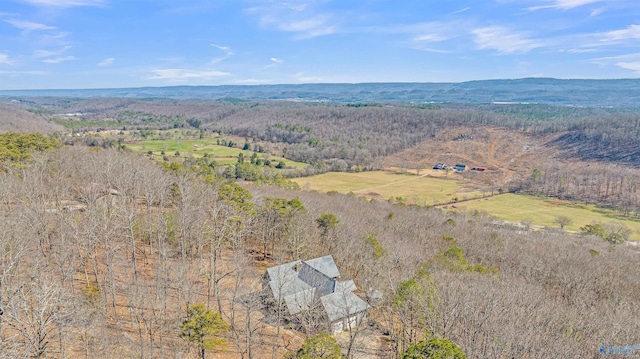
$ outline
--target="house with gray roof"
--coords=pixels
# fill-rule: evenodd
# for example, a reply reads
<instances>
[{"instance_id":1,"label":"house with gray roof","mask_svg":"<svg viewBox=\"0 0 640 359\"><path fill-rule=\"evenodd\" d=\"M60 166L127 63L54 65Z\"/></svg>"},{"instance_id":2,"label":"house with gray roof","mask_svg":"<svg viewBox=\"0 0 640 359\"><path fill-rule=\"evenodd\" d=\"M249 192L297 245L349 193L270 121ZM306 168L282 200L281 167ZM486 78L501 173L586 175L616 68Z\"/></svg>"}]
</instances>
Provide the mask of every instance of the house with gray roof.
<instances>
[{"instance_id":1,"label":"house with gray roof","mask_svg":"<svg viewBox=\"0 0 640 359\"><path fill-rule=\"evenodd\" d=\"M353 293L357 288L352 280L344 281L339 281L340 273L331 255L326 256L304 261L300 260L268 268L264 276L263 288L269 296L273 297L275 303L283 305L289 315L294 317L307 311L319 309L326 321L328 331L335 334L356 327L366 318L366 311L370 305Z\"/></svg>"}]
</instances>

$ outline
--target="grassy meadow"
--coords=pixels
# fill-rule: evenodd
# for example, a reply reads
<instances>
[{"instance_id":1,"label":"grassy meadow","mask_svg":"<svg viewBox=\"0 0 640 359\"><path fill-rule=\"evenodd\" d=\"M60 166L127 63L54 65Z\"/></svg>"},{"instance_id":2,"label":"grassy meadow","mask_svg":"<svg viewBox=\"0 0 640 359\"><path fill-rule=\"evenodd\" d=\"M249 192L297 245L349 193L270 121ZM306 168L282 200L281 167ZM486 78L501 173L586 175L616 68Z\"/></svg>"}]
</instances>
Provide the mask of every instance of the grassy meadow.
<instances>
[{"instance_id":1,"label":"grassy meadow","mask_svg":"<svg viewBox=\"0 0 640 359\"><path fill-rule=\"evenodd\" d=\"M460 210L475 210L484 211L502 220L512 222L522 222L525 218L529 218L533 225L559 228L554 222L555 218L562 215L571 219L572 223L563 229L578 232L580 227L597 222L607 223L612 222L622 223L633 231L630 239L640 240L640 221L633 220L621 216L612 210L592 205L578 204L561 200L514 194L506 194L493 197L459 203L455 206Z\"/></svg>"},{"instance_id":2,"label":"grassy meadow","mask_svg":"<svg viewBox=\"0 0 640 359\"><path fill-rule=\"evenodd\" d=\"M220 145L216 145L216 141L209 139L167 139L163 140L146 140L130 143L126 143L126 146L133 151L146 153L151 150L154 155L160 155L163 150L168 157L174 156L177 151L183 157L188 156L192 156L196 158L202 157L205 153L212 159L222 164L229 164L236 163L239 154L242 153L247 160L253 155L253 151ZM283 161L287 167L304 168L305 163L293 161L285 158L272 156L262 153L257 153L259 158L278 162Z\"/></svg>"},{"instance_id":3,"label":"grassy meadow","mask_svg":"<svg viewBox=\"0 0 640 359\"><path fill-rule=\"evenodd\" d=\"M387 199L401 197L405 203L414 203L420 205L431 205L451 202L455 196L460 200L482 197L482 192L465 190L464 183L454 180L404 174L382 171L370 171L357 173L331 172L315 176L293 179L302 189L323 192L336 191L342 193L354 193L355 195L371 199Z\"/></svg>"}]
</instances>

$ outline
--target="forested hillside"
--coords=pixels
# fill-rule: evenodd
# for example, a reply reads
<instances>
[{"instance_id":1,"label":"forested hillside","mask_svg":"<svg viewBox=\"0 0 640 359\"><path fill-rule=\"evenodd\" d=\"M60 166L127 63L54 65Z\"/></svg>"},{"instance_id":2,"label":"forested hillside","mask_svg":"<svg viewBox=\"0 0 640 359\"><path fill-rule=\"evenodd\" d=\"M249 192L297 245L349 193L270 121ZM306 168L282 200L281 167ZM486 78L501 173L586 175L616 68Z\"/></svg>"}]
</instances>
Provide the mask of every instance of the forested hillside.
<instances>
[{"instance_id":1,"label":"forested hillside","mask_svg":"<svg viewBox=\"0 0 640 359\"><path fill-rule=\"evenodd\" d=\"M166 139L164 130L173 129L181 130L184 138L203 138L210 134L234 136L232 147L255 149L260 153L307 163L306 167L282 171L285 176L306 176L329 171L358 171L393 167L408 169L428 168L441 161L462 162L472 165L489 166L492 170L476 186L512 191L542 194L614 207L627 214L638 212L640 197L633 181L625 183L622 178L640 176L634 168L640 166L640 110L632 108L575 107L528 104L406 104L358 103L354 104L229 100L216 101L157 99L144 100L99 98L73 99L55 98L29 98L4 104L12 111L3 111L0 117L5 123L25 124L24 131L30 130L29 119L34 116L42 123L65 126L66 130L57 132L60 140L69 144L82 142L92 146L112 147L119 146L126 140ZM11 120L13 113L27 114L24 122ZM606 171L611 164L620 165L620 170ZM612 179L621 173L627 173L618 181ZM534 177L534 169L545 175ZM538 178L546 183L542 187Z\"/></svg>"},{"instance_id":2,"label":"forested hillside","mask_svg":"<svg viewBox=\"0 0 640 359\"><path fill-rule=\"evenodd\" d=\"M385 102L371 94L373 101L313 102L234 99L169 99L26 97L0 102L0 129L12 130L0 138L0 357L94 357L156 358L194 357L203 351L221 358L280 358L303 347L304 339L325 328L312 313L289 323L268 307L260 279L268 266L332 254L344 280L353 279L361 296L380 290L382 301L371 306L366 324L335 338L349 358L400 358L413 342L440 337L457 344L469 358L596 358L601 345L624 346L639 342L640 263L636 247L605 238L609 223L593 223L576 233L502 223L479 210L450 212L401 200L366 200L349 195L303 191L288 178L334 171L361 172L377 169L427 176L420 171L441 162L486 167L486 171L442 172L439 180L454 180L483 196L512 192L596 204L632 222L640 216L640 110L633 107L579 107L544 104L438 103ZM216 319L216 327L200 338L192 330L197 313ZM319 91L348 91L319 85ZM551 84L540 79L534 90ZM37 130L53 135L20 134ZM478 92L473 82L463 85ZM456 210L456 197L448 209Z\"/></svg>"},{"instance_id":3,"label":"forested hillside","mask_svg":"<svg viewBox=\"0 0 640 359\"><path fill-rule=\"evenodd\" d=\"M431 104L415 106L405 104L385 105L377 103L353 104L348 105L286 102L250 102L202 101L102 99L31 98L27 101L5 105L14 112L28 109L32 112L24 119L30 119L35 112L43 120L77 130L108 129L158 129L179 128L214 131L242 137L286 144L287 157L309 163L322 162L337 168L379 165L379 159L434 139L446 138L453 128L478 126L492 126L526 134L535 138L556 133L558 137L543 145L560 149L563 158L613 162L637 166L640 162L638 109L509 104L496 105L482 104ZM4 111L0 120L4 123L23 123L12 119L11 112Z\"/></svg>"},{"instance_id":4,"label":"forested hillside","mask_svg":"<svg viewBox=\"0 0 640 359\"><path fill-rule=\"evenodd\" d=\"M370 310L368 323L343 341L343 349L355 357L393 358L424 335L444 337L459 345L469 358L530 357L596 358L601 344L626 345L640 341L639 311L638 253L626 246L614 247L595 237L579 237L558 232L536 232L497 226L481 215L454 215L438 210L403 207L384 202L368 202L346 195L328 195L263 187L240 187L199 169L198 174L177 164L163 168L140 155L78 146L38 155L24 168L9 168L0 175L0 212L2 216L0 242L0 351L6 357L183 357L198 350L179 337L187 306L203 302L228 324L228 330L217 336L226 340L207 350L229 358L279 358L288 350L297 350L296 331L280 327L269 312L264 312L259 280L266 266L332 253L345 279L353 279L360 288L381 290L384 301ZM336 216L336 224L323 231L316 219L327 213Z\"/></svg>"}]
</instances>

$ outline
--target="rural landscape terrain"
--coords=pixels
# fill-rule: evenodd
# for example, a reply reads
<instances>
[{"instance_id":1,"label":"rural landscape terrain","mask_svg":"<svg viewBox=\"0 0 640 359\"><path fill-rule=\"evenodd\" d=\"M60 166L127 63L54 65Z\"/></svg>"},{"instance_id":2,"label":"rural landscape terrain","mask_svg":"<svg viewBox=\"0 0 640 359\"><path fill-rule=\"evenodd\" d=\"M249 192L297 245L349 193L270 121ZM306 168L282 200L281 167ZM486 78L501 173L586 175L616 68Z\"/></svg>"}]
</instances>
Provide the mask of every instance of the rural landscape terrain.
<instances>
[{"instance_id":1,"label":"rural landscape terrain","mask_svg":"<svg viewBox=\"0 0 640 359\"><path fill-rule=\"evenodd\" d=\"M640 345L640 205L640 80L562 80L533 78L444 84L351 84L140 88L128 89L0 91L0 351L0 358L378 358L421 358L416 351L437 347L455 358L598 358L612 349ZM297 316L284 316L281 305L269 299L264 278L268 267L331 255L343 280L353 280L356 295L369 302L365 321L338 334L327 335L327 322L310 309ZM639 350L611 357L640 355Z\"/></svg>"}]
</instances>

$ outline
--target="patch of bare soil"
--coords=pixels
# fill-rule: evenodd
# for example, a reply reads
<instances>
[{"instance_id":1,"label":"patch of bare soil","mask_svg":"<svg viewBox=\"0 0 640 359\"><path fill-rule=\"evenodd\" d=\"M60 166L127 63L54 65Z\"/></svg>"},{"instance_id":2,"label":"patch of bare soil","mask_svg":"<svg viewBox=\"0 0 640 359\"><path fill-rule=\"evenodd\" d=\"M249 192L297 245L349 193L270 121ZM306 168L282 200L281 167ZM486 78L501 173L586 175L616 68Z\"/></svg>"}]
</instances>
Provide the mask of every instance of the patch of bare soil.
<instances>
[{"instance_id":1,"label":"patch of bare soil","mask_svg":"<svg viewBox=\"0 0 640 359\"><path fill-rule=\"evenodd\" d=\"M386 158L384 164L385 168L390 167L402 167L410 169L423 168L431 168L437 163L442 163L452 166L459 163L467 165L469 170L475 166L488 168L486 172L479 172L475 179L482 181L490 180L496 183L505 183L517 177L530 175L534 169L539 167L547 159L559 157L559 151L546 145L552 138L530 136L521 132L485 127L474 127L472 128L453 128L442 131L435 140L422 143L416 146Z\"/></svg>"}]
</instances>

